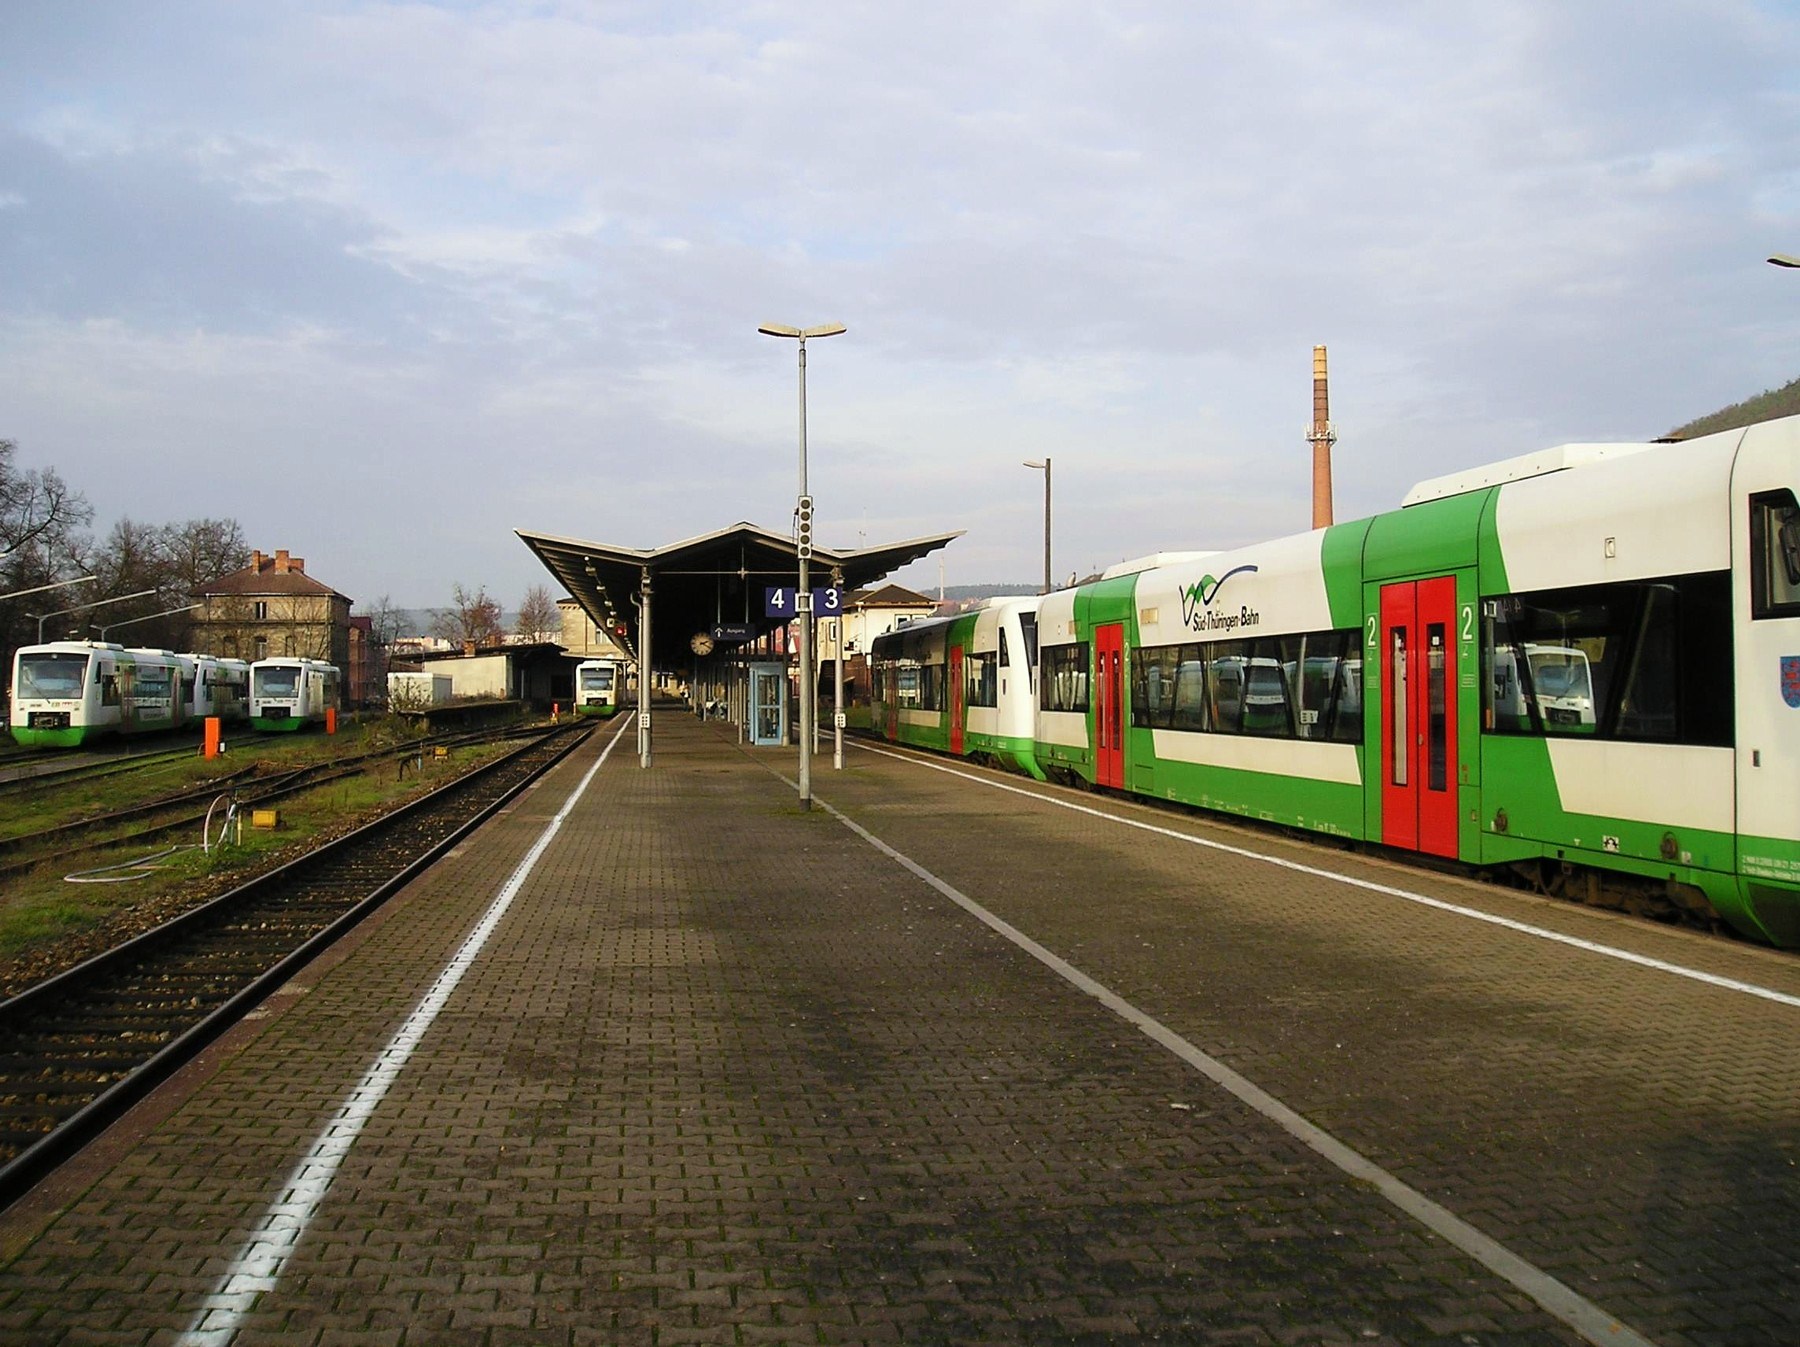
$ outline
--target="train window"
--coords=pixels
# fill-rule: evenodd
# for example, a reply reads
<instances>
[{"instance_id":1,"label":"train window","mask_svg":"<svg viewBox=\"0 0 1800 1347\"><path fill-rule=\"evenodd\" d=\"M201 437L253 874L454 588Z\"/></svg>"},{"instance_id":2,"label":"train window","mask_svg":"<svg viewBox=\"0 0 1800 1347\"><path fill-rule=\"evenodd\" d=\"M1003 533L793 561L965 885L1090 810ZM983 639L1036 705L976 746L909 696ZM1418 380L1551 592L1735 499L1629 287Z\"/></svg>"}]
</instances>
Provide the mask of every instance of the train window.
<instances>
[{"instance_id":1,"label":"train window","mask_svg":"<svg viewBox=\"0 0 1800 1347\"><path fill-rule=\"evenodd\" d=\"M1428 790L1443 791L1447 789L1448 705L1446 629L1443 623L1432 623L1427 626L1427 731Z\"/></svg>"},{"instance_id":2,"label":"train window","mask_svg":"<svg viewBox=\"0 0 1800 1347\"><path fill-rule=\"evenodd\" d=\"M993 652L968 652L964 661L966 705L972 707L996 707L998 703L997 659Z\"/></svg>"},{"instance_id":3,"label":"train window","mask_svg":"<svg viewBox=\"0 0 1800 1347\"><path fill-rule=\"evenodd\" d=\"M1165 646L1134 651L1132 663L1133 685L1131 712L1133 726L1141 728L1168 728L1174 703L1179 647Z\"/></svg>"},{"instance_id":4,"label":"train window","mask_svg":"<svg viewBox=\"0 0 1800 1347\"><path fill-rule=\"evenodd\" d=\"M25 698L72 699L80 697L84 689L89 659L85 654L37 653L19 655L15 694Z\"/></svg>"},{"instance_id":5,"label":"train window","mask_svg":"<svg viewBox=\"0 0 1800 1347\"><path fill-rule=\"evenodd\" d=\"M1355 629L1294 634L1260 639L1145 648L1133 651L1133 724L1142 727L1351 742L1361 741L1362 727L1360 636Z\"/></svg>"},{"instance_id":6,"label":"train window","mask_svg":"<svg viewBox=\"0 0 1800 1347\"><path fill-rule=\"evenodd\" d=\"M1732 742L1733 698L1729 572L1712 573L1494 597L1484 601L1484 727L1491 732L1724 745Z\"/></svg>"},{"instance_id":7,"label":"train window","mask_svg":"<svg viewBox=\"0 0 1800 1347\"><path fill-rule=\"evenodd\" d=\"M1411 735L1408 726L1409 694L1407 674L1406 626L1390 627L1391 661L1389 668L1390 695L1392 706L1392 764L1391 785L1404 786L1408 784L1408 768L1412 755Z\"/></svg>"},{"instance_id":8,"label":"train window","mask_svg":"<svg viewBox=\"0 0 1800 1347\"><path fill-rule=\"evenodd\" d=\"M1041 710L1048 712L1086 712L1089 704L1089 647L1087 642L1040 648L1041 677Z\"/></svg>"},{"instance_id":9,"label":"train window","mask_svg":"<svg viewBox=\"0 0 1800 1347\"><path fill-rule=\"evenodd\" d=\"M1791 489L1758 494L1751 497L1752 620L1800 616L1800 508Z\"/></svg>"},{"instance_id":10,"label":"train window","mask_svg":"<svg viewBox=\"0 0 1800 1347\"><path fill-rule=\"evenodd\" d=\"M1023 658L1034 693L1038 653L1037 616L1035 612L1020 612L1019 619L1024 645Z\"/></svg>"}]
</instances>

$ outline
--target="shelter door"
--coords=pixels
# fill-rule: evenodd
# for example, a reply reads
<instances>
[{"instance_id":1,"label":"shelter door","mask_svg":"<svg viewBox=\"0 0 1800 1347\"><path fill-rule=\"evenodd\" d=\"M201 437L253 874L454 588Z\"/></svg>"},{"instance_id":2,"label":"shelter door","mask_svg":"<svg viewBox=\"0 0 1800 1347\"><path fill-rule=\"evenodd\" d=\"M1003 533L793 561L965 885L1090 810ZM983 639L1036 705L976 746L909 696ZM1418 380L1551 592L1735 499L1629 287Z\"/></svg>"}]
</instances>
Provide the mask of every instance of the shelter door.
<instances>
[{"instance_id":1,"label":"shelter door","mask_svg":"<svg viewBox=\"0 0 1800 1347\"><path fill-rule=\"evenodd\" d=\"M1096 784L1122 788L1124 783L1122 687L1123 624L1114 623L1098 626L1095 630L1095 710Z\"/></svg>"},{"instance_id":2,"label":"shelter door","mask_svg":"<svg viewBox=\"0 0 1800 1347\"><path fill-rule=\"evenodd\" d=\"M959 646L951 646L949 653L948 676L949 680L948 701L950 712L950 751L959 756L964 752L965 708L964 661L964 649Z\"/></svg>"},{"instance_id":3,"label":"shelter door","mask_svg":"<svg viewBox=\"0 0 1800 1347\"><path fill-rule=\"evenodd\" d=\"M1382 586L1380 600L1382 703L1382 840L1385 844L1453 858L1457 854L1455 578L1448 576Z\"/></svg>"}]
</instances>

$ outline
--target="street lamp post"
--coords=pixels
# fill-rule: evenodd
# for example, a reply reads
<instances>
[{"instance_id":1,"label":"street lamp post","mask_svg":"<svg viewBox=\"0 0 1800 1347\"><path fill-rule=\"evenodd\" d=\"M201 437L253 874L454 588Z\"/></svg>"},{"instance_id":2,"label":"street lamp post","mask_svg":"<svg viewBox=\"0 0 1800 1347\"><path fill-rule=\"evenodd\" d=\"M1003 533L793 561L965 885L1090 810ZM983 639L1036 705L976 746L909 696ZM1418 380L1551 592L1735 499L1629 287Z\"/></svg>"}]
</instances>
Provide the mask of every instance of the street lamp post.
<instances>
[{"instance_id":1,"label":"street lamp post","mask_svg":"<svg viewBox=\"0 0 1800 1347\"><path fill-rule=\"evenodd\" d=\"M90 574L75 579L55 582L51 584L44 585L4 594L0 594L0 601L14 598L95 581L97 576Z\"/></svg>"},{"instance_id":2,"label":"street lamp post","mask_svg":"<svg viewBox=\"0 0 1800 1347\"><path fill-rule=\"evenodd\" d=\"M1800 268L1800 258L1782 254L1774 254L1767 259L1768 263L1774 265L1786 268Z\"/></svg>"},{"instance_id":3,"label":"street lamp post","mask_svg":"<svg viewBox=\"0 0 1800 1347\"><path fill-rule=\"evenodd\" d=\"M796 543L798 578L795 607L798 618L798 656L800 668L800 738L798 791L802 808L811 809L810 767L815 714L814 671L811 665L813 619L808 566L812 550L813 506L807 485L806 340L842 334L847 328L839 322L803 329L776 324L763 324L757 330L762 334L798 340L799 431L798 526Z\"/></svg>"},{"instance_id":4,"label":"street lamp post","mask_svg":"<svg viewBox=\"0 0 1800 1347\"><path fill-rule=\"evenodd\" d=\"M133 593L47 613L38 617L38 643L43 643L43 625L49 618L87 610L119 602L145 597L155 593L155 588Z\"/></svg>"},{"instance_id":5,"label":"street lamp post","mask_svg":"<svg viewBox=\"0 0 1800 1347\"><path fill-rule=\"evenodd\" d=\"M1023 466L1034 469L1041 469L1044 474L1044 562L1043 593L1048 594L1052 588L1051 544L1051 460L1048 456L1042 461L1024 461Z\"/></svg>"},{"instance_id":6,"label":"street lamp post","mask_svg":"<svg viewBox=\"0 0 1800 1347\"><path fill-rule=\"evenodd\" d=\"M99 628L101 641L106 641L107 633L116 628L171 615L203 608L205 604L192 604L181 606L104 625Z\"/></svg>"}]
</instances>

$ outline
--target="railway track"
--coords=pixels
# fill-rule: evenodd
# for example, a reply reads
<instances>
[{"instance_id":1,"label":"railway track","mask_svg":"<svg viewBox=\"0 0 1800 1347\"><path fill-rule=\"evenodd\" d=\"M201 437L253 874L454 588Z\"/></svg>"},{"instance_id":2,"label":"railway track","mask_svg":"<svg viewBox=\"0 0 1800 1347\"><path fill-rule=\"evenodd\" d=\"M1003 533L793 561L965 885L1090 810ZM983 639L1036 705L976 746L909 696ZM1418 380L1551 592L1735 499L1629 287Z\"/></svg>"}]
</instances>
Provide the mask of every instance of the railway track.
<instances>
[{"instance_id":1,"label":"railway track","mask_svg":"<svg viewBox=\"0 0 1800 1347\"><path fill-rule=\"evenodd\" d=\"M215 802L229 801L238 809L271 802L368 769L384 761L415 761L428 751L540 735L541 727L445 734L264 775L253 765L203 785L31 832L0 837L0 879L102 850L112 851L147 843L202 823L212 814ZM128 828L135 820L152 820L143 826Z\"/></svg>"},{"instance_id":2,"label":"railway track","mask_svg":"<svg viewBox=\"0 0 1800 1347\"><path fill-rule=\"evenodd\" d=\"M9 1204L213 1040L267 994L584 739L591 726L571 725L557 728L403 808L0 1004L0 1208Z\"/></svg>"}]
</instances>

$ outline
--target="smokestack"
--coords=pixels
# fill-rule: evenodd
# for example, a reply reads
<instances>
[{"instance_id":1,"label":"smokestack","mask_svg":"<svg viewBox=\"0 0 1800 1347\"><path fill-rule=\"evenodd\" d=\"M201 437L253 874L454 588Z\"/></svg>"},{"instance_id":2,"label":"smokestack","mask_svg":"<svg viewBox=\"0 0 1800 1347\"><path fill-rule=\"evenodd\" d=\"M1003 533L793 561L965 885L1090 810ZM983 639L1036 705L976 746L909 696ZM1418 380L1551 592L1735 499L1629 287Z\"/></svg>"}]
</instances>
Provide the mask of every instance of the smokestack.
<instances>
[{"instance_id":1,"label":"smokestack","mask_svg":"<svg viewBox=\"0 0 1800 1347\"><path fill-rule=\"evenodd\" d=\"M1331 468L1331 450L1337 436L1329 418L1327 354L1325 345L1315 345L1313 349L1313 422L1308 438L1313 447L1312 480L1312 527L1316 529L1328 526L1333 522L1333 498Z\"/></svg>"}]
</instances>

